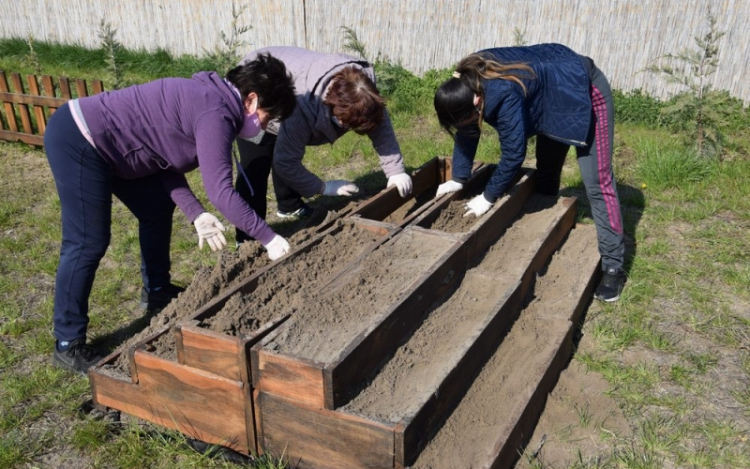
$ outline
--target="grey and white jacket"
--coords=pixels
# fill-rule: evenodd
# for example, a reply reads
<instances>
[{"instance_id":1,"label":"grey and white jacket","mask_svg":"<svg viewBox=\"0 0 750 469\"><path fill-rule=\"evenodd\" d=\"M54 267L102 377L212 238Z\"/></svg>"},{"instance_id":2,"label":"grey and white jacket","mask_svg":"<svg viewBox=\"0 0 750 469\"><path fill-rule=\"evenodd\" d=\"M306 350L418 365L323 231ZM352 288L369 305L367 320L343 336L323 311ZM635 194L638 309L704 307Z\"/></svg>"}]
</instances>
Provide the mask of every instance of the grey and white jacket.
<instances>
[{"instance_id":1,"label":"grey and white jacket","mask_svg":"<svg viewBox=\"0 0 750 469\"><path fill-rule=\"evenodd\" d=\"M348 130L338 127L332 120L332 116L329 108L323 101L332 77L344 67L351 66L359 68L375 83L374 69L367 61L343 54L326 54L295 47L280 46L260 49L252 52L242 59L241 64L252 60L261 53L268 53L283 62L293 77L297 96L297 105L292 115L282 122L272 121L265 131L278 136L274 151L274 168L277 174L295 190L306 198L321 193L325 184L323 180L308 170L302 163L306 146L332 143L342 136ZM386 110L384 120L377 128L367 134L380 158L380 163L386 177L404 172L403 157Z\"/></svg>"}]
</instances>

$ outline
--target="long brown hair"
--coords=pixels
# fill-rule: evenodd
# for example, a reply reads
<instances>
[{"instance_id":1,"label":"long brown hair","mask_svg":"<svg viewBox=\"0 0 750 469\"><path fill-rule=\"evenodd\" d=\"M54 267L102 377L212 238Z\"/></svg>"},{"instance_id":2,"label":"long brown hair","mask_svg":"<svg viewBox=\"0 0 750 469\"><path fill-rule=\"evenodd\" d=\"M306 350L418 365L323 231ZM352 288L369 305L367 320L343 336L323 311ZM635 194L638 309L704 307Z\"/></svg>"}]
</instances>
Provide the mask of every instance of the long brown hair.
<instances>
[{"instance_id":1,"label":"long brown hair","mask_svg":"<svg viewBox=\"0 0 750 469\"><path fill-rule=\"evenodd\" d=\"M475 53L464 58L456 66L454 76L442 84L436 93L434 103L440 124L449 134L454 135L454 130L458 124L465 122L472 118L477 110L479 111L478 128L481 129L483 111L485 100L482 84L482 79L503 79L517 83L523 90L524 94L528 93L527 88L522 79L533 79L536 75L531 67L524 63L517 63L503 64L493 59L486 53ZM473 98L475 94L481 98L478 109L474 107Z\"/></svg>"},{"instance_id":2,"label":"long brown hair","mask_svg":"<svg viewBox=\"0 0 750 469\"><path fill-rule=\"evenodd\" d=\"M336 73L331 80L328 91L323 102L330 107L333 115L344 125L361 134L369 132L379 126L384 118L385 103L371 79L358 67L348 66Z\"/></svg>"}]
</instances>

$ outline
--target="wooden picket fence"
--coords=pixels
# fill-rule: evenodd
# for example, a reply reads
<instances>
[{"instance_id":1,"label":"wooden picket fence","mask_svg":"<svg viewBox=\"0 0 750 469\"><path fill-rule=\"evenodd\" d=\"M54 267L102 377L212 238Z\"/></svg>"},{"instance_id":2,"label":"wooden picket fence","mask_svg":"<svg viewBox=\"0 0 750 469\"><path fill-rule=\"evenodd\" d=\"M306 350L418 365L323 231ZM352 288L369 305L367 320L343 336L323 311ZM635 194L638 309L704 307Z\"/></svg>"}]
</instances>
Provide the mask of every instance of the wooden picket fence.
<instances>
[{"instance_id":1,"label":"wooden picket fence","mask_svg":"<svg viewBox=\"0 0 750 469\"><path fill-rule=\"evenodd\" d=\"M39 78L35 75L26 75L25 84L20 73L11 72L9 81L4 71L0 70L0 101L2 105L0 112L0 140L16 142L20 141L35 146L43 147L43 137L48 119L58 108L71 99L93 95L104 91L102 80L92 80L90 87L84 79L72 79L61 77L56 80L48 75L43 75Z\"/></svg>"}]
</instances>

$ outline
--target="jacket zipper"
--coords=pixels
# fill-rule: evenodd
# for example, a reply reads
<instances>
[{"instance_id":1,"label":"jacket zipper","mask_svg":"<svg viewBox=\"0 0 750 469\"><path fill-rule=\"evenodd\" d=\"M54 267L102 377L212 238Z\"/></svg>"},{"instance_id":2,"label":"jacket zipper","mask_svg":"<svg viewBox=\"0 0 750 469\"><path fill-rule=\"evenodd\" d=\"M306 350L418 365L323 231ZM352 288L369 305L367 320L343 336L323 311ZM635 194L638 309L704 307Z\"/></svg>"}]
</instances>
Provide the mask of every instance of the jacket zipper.
<instances>
[{"instance_id":1,"label":"jacket zipper","mask_svg":"<svg viewBox=\"0 0 750 469\"><path fill-rule=\"evenodd\" d=\"M559 137L549 134L542 134L550 138L552 138L556 140L574 145L586 146L586 142L583 142L565 138Z\"/></svg>"}]
</instances>

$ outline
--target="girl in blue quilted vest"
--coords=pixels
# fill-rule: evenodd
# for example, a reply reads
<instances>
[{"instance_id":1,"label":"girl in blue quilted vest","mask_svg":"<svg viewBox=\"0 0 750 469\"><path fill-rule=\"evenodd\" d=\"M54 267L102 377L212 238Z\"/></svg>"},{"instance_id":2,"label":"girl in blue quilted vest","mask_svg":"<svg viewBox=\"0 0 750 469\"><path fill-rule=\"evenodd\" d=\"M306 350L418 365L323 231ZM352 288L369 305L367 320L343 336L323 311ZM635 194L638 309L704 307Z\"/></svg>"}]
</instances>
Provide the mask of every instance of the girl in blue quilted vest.
<instances>
[{"instance_id":1,"label":"girl in blue quilted vest","mask_svg":"<svg viewBox=\"0 0 750 469\"><path fill-rule=\"evenodd\" d=\"M557 195L560 187L562 167L570 146L574 146L596 227L603 271L603 276L594 298L609 302L618 301L625 281L623 269L624 253L623 223L612 165L612 150L614 134L614 109L611 88L606 78L590 58L580 55L560 44L541 44L532 46L487 49L467 56L458 63L452 78L442 84L436 93L434 103L440 124L454 139L452 179L438 186L437 197L461 189L470 175L479 140L482 121L486 122L498 132L501 148L501 159L483 192L468 202L466 215L480 216L486 213L497 199L504 195L525 160L528 139L536 135L537 192L546 195Z\"/></svg>"}]
</instances>

